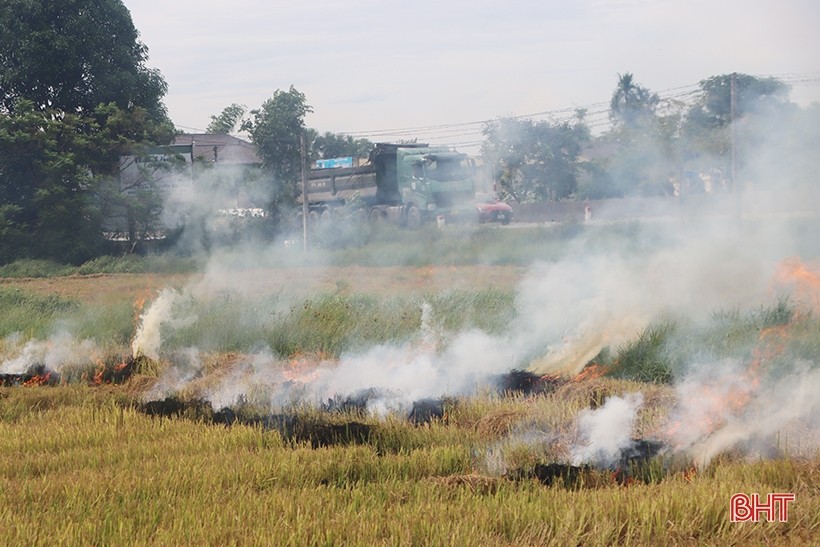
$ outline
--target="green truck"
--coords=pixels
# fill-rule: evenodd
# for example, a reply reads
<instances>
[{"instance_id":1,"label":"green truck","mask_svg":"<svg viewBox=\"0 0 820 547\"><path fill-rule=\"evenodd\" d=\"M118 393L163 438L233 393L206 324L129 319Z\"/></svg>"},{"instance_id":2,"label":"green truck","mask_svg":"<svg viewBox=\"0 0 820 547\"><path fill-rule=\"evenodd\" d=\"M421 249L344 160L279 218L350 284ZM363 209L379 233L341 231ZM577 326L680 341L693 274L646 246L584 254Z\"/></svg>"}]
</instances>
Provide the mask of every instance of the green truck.
<instances>
[{"instance_id":1,"label":"green truck","mask_svg":"<svg viewBox=\"0 0 820 547\"><path fill-rule=\"evenodd\" d=\"M367 162L360 166L310 170L306 192L310 221L316 223L332 216L333 209L356 200L362 205L358 213L373 222L385 221L415 229L432 220L472 219L475 215L474 163L467 155L443 146L430 146L426 144L398 144L378 143L370 153Z\"/></svg>"}]
</instances>

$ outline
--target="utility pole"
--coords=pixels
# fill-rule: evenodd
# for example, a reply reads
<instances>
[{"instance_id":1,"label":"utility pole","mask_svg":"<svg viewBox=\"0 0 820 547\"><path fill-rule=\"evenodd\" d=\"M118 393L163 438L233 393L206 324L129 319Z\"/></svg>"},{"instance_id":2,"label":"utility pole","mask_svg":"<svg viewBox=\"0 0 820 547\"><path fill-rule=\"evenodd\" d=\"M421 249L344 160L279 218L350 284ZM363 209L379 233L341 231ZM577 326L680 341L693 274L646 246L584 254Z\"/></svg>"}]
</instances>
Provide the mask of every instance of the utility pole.
<instances>
[{"instance_id":1,"label":"utility pole","mask_svg":"<svg viewBox=\"0 0 820 547\"><path fill-rule=\"evenodd\" d=\"M730 81L730 124L731 146L731 168L732 190L735 195L735 215L739 218L741 213L740 202L740 186L737 179L736 144L736 80L737 73L732 73Z\"/></svg>"},{"instance_id":2,"label":"utility pole","mask_svg":"<svg viewBox=\"0 0 820 547\"><path fill-rule=\"evenodd\" d=\"M308 231L308 212L309 210L307 194L307 182L308 178L307 165L307 154L305 136L303 131L300 136L301 177L302 207L303 233L303 247L306 252L309 248Z\"/></svg>"}]
</instances>

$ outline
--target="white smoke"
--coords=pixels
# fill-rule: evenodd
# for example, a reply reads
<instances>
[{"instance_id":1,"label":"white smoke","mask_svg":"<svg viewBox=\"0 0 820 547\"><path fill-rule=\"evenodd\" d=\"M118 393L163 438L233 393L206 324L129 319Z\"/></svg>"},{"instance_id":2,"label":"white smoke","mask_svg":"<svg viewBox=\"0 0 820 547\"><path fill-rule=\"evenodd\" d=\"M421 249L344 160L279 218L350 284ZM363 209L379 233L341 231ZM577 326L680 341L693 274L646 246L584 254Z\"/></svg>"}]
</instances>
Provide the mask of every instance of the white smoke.
<instances>
[{"instance_id":1,"label":"white smoke","mask_svg":"<svg viewBox=\"0 0 820 547\"><path fill-rule=\"evenodd\" d=\"M12 351L16 356L5 359L0 366L0 373L7 374L25 374L32 368L42 365L48 370L60 373L68 366L95 363L103 353L94 341L87 339L79 340L66 332L60 332L45 340L29 340L20 348L17 337L7 338L7 346L17 347L16 351Z\"/></svg>"},{"instance_id":2,"label":"white smoke","mask_svg":"<svg viewBox=\"0 0 820 547\"><path fill-rule=\"evenodd\" d=\"M161 328L163 323L171 320L173 307L180 297L179 293L172 289L163 289L156 300L154 300L141 316L139 325L131 344L132 353L135 357L141 354L155 360L159 359L159 353L162 343L162 332Z\"/></svg>"},{"instance_id":3,"label":"white smoke","mask_svg":"<svg viewBox=\"0 0 820 547\"><path fill-rule=\"evenodd\" d=\"M639 392L627 394L623 397L615 396L609 398L602 407L593 410L589 409L582 411L577 418L582 441L570 451L573 465L592 464L602 467L612 466L619 460L622 450L628 447L632 441L633 431L639 409L643 403L643 395Z\"/></svg>"},{"instance_id":4,"label":"white smoke","mask_svg":"<svg viewBox=\"0 0 820 547\"><path fill-rule=\"evenodd\" d=\"M669 436L675 449L689 452L698 465L705 466L717 455L733 450L756 457L781 454L810 455L820 448L820 423L817 418L820 413L820 370L806 362L797 363L794 369L776 377L768 375L764 378L751 377L748 369L736 361L726 360L712 364L709 368L702 366L696 367L676 386L677 402L670 415Z\"/></svg>"},{"instance_id":5,"label":"white smoke","mask_svg":"<svg viewBox=\"0 0 820 547\"><path fill-rule=\"evenodd\" d=\"M142 397L148 401L171 396L187 386L191 382L202 374L203 365L199 351L193 348L188 348L174 353L172 366L168 367L162 372L154 385Z\"/></svg>"}]
</instances>

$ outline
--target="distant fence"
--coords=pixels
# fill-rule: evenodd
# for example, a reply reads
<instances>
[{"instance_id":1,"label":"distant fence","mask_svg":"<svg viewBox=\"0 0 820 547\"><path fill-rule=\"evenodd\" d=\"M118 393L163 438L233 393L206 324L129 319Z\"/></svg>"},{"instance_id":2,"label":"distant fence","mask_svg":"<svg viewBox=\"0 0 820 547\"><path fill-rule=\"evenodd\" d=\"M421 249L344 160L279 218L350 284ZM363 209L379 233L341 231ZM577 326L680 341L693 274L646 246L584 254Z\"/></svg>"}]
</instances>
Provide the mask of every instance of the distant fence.
<instances>
[{"instance_id":1,"label":"distant fence","mask_svg":"<svg viewBox=\"0 0 820 547\"><path fill-rule=\"evenodd\" d=\"M817 214L820 209L817 191L810 191L787 195L774 192L751 191L738 194L727 193L697 194L680 197L643 197L599 200L546 202L533 204L510 203L514 211L514 220L521 222L583 222L588 215L592 220L622 220L679 217L725 216L740 214L744 216L783 214Z\"/></svg>"}]
</instances>

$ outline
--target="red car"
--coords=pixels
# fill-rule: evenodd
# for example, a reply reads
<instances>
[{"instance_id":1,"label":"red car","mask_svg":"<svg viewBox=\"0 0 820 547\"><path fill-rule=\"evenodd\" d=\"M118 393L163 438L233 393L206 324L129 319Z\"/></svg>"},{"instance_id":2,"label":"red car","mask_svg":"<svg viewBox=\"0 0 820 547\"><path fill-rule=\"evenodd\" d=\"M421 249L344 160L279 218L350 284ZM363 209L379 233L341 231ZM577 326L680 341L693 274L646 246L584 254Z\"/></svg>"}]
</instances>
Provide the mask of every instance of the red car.
<instances>
[{"instance_id":1,"label":"red car","mask_svg":"<svg viewBox=\"0 0 820 547\"><path fill-rule=\"evenodd\" d=\"M506 203L498 201L495 197L489 194L476 193L476 206L478 214L478 218L479 222L500 222L506 225L512 220L513 214L512 208Z\"/></svg>"}]
</instances>

